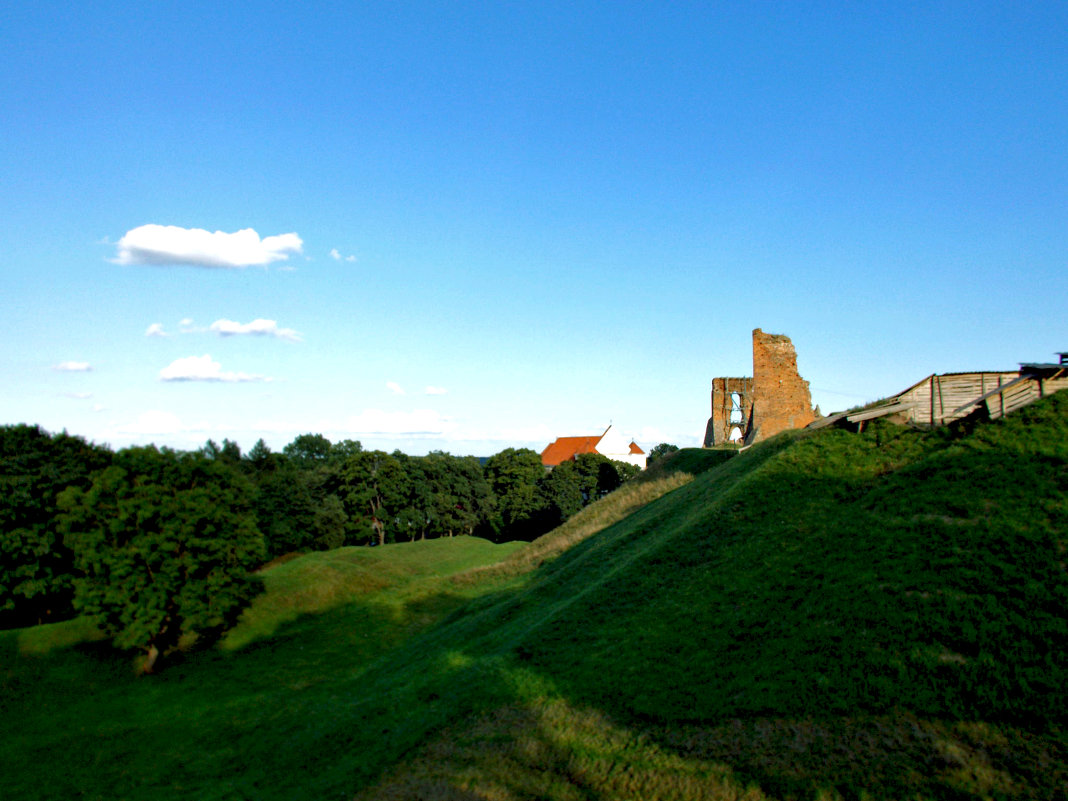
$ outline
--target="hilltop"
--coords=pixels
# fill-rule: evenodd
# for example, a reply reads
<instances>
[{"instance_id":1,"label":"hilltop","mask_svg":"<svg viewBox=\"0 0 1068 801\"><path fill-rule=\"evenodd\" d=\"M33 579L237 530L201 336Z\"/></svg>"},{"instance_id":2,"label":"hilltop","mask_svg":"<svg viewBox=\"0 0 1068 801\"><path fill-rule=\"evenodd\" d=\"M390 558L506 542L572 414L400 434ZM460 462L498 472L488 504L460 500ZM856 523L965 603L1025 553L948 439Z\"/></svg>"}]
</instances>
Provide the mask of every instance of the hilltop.
<instances>
[{"instance_id":1,"label":"hilltop","mask_svg":"<svg viewBox=\"0 0 1068 801\"><path fill-rule=\"evenodd\" d=\"M493 546L470 537L309 555L268 570L268 591L220 651L198 652L161 677L135 682L125 664L99 644L58 645L79 639L78 622L0 634L4 704L0 789L5 798L130 796L151 789L173 797L518 799L655 798L1057 798L1068 781L1068 664L1068 578L1064 569L1068 508L1068 393L1059 393L996 422L923 431L876 422L866 432L786 432L743 451L682 451L528 546Z\"/></svg>"}]
</instances>

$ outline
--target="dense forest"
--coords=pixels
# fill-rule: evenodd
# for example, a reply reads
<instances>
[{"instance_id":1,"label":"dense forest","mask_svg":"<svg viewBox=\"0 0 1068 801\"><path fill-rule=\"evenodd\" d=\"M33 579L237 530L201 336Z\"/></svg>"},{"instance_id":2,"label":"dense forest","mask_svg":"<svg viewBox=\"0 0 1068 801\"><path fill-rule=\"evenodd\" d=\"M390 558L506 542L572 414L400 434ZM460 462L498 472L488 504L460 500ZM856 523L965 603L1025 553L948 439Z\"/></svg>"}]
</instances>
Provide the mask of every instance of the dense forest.
<instances>
[{"instance_id":1,"label":"dense forest","mask_svg":"<svg viewBox=\"0 0 1068 801\"><path fill-rule=\"evenodd\" d=\"M546 471L534 450L509 448L485 460L435 451L423 457L365 449L356 441L332 442L320 434L299 435L280 452L272 452L262 439L246 453L229 439L189 452L140 445L116 451L64 433L53 434L31 425L0 426L0 629L60 620L83 614L96 615L117 645L145 649L150 663L192 631L202 634L226 630L259 589L255 571L266 562L295 553L473 534L497 542L535 539L639 472L636 467L591 453Z\"/></svg>"}]
</instances>

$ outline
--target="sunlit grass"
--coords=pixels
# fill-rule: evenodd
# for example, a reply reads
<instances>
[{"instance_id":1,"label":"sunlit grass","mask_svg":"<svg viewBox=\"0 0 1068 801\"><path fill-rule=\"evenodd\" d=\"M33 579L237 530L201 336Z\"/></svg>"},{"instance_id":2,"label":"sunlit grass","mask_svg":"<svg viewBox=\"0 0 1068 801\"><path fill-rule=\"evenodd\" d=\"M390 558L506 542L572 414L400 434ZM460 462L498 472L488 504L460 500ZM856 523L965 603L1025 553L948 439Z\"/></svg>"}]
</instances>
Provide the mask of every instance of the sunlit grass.
<instances>
[{"instance_id":1,"label":"sunlit grass","mask_svg":"<svg viewBox=\"0 0 1068 801\"><path fill-rule=\"evenodd\" d=\"M495 562L508 556L522 546L519 542L496 545L474 537L456 541L445 539L373 547L350 547L315 553L271 567L263 573L266 590L242 616L238 626L228 633L222 644L225 650L239 649L250 642L270 636L282 626L305 615L325 612L356 600L375 596L378 604L400 603L439 589L436 580L487 561Z\"/></svg>"}]
</instances>

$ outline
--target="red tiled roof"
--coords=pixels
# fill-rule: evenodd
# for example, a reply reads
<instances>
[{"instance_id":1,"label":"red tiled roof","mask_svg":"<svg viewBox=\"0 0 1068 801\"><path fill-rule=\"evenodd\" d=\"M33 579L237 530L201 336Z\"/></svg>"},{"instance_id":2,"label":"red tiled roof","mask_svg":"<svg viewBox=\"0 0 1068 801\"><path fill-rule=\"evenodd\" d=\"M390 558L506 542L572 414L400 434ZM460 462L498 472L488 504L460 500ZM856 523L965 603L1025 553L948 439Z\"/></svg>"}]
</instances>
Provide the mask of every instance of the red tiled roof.
<instances>
[{"instance_id":1,"label":"red tiled roof","mask_svg":"<svg viewBox=\"0 0 1068 801\"><path fill-rule=\"evenodd\" d=\"M603 435L592 435L589 436L559 437L542 451L541 459L544 466L555 466L580 454L595 452L596 447Z\"/></svg>"},{"instance_id":2,"label":"red tiled roof","mask_svg":"<svg viewBox=\"0 0 1068 801\"><path fill-rule=\"evenodd\" d=\"M629 452L632 454L643 454L645 453L636 443L632 441L629 446Z\"/></svg>"}]
</instances>

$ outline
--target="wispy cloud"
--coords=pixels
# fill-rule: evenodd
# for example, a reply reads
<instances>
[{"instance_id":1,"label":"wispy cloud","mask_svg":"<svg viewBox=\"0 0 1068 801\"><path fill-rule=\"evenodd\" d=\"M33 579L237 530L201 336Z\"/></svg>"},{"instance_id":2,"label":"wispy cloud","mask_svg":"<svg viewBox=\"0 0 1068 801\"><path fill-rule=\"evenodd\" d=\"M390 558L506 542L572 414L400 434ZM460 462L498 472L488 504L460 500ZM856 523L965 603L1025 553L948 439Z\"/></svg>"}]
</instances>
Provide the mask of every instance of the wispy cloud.
<instances>
[{"instance_id":1,"label":"wispy cloud","mask_svg":"<svg viewBox=\"0 0 1068 801\"><path fill-rule=\"evenodd\" d=\"M388 389L395 394L400 395L406 395L405 391L398 383L391 381L386 383L387 390Z\"/></svg>"},{"instance_id":2,"label":"wispy cloud","mask_svg":"<svg viewBox=\"0 0 1068 801\"><path fill-rule=\"evenodd\" d=\"M193 381L234 383L243 382L261 382L270 381L270 377L239 372L223 371L220 363L213 360L209 354L198 357L194 356L179 358L160 371L159 378L163 381Z\"/></svg>"},{"instance_id":3,"label":"wispy cloud","mask_svg":"<svg viewBox=\"0 0 1068 801\"><path fill-rule=\"evenodd\" d=\"M294 342L299 342L302 338L298 332L289 328L280 328L276 321L260 318L244 324L226 319L220 319L212 323L208 330L224 336L250 335L259 336L267 336Z\"/></svg>"},{"instance_id":4,"label":"wispy cloud","mask_svg":"<svg viewBox=\"0 0 1068 801\"><path fill-rule=\"evenodd\" d=\"M444 395L448 393L448 390L444 388L435 386L427 386L423 392L427 395Z\"/></svg>"},{"instance_id":5,"label":"wispy cloud","mask_svg":"<svg viewBox=\"0 0 1068 801\"><path fill-rule=\"evenodd\" d=\"M275 320L259 318L247 323L242 323L224 318L217 320L207 327L196 327L192 318L185 318L179 322L179 334L214 333L224 337L237 336L266 336L293 342L299 342L303 339L301 334L293 329L280 327ZM145 331L145 337L170 337L161 323L153 323Z\"/></svg>"},{"instance_id":6,"label":"wispy cloud","mask_svg":"<svg viewBox=\"0 0 1068 801\"><path fill-rule=\"evenodd\" d=\"M65 393L65 396L73 399L80 400L84 400L93 398L92 393L84 392L72 392L70 393Z\"/></svg>"},{"instance_id":7,"label":"wispy cloud","mask_svg":"<svg viewBox=\"0 0 1068 801\"><path fill-rule=\"evenodd\" d=\"M290 255L302 253L303 241L295 232L261 238L254 229L249 228L230 233L152 224L147 224L130 230L118 241L115 262L121 264L160 265L182 265L215 268L242 268L250 266L261 266L288 259Z\"/></svg>"},{"instance_id":8,"label":"wispy cloud","mask_svg":"<svg viewBox=\"0 0 1068 801\"><path fill-rule=\"evenodd\" d=\"M336 247L330 250L329 256L336 261L343 261L352 263L357 261L356 256L352 255L343 256Z\"/></svg>"},{"instance_id":9,"label":"wispy cloud","mask_svg":"<svg viewBox=\"0 0 1068 801\"><path fill-rule=\"evenodd\" d=\"M80 361L63 361L53 366L53 369L57 371L70 372L87 372L92 370L91 366L88 362Z\"/></svg>"}]
</instances>

